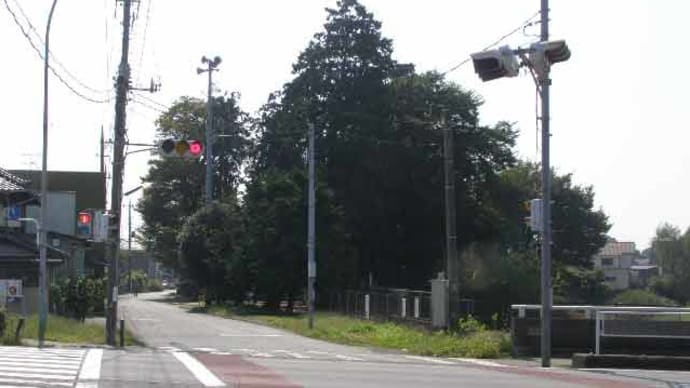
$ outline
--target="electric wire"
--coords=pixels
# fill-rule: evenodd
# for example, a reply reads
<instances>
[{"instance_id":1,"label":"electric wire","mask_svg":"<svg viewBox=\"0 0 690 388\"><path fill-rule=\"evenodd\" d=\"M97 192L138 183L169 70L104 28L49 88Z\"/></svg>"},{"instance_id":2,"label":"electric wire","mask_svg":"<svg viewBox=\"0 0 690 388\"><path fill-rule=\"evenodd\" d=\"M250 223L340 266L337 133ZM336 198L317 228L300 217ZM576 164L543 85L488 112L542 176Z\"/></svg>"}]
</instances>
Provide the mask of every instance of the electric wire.
<instances>
[{"instance_id":1,"label":"electric wire","mask_svg":"<svg viewBox=\"0 0 690 388\"><path fill-rule=\"evenodd\" d=\"M166 111L167 111L171 108L170 107L151 98L147 96L143 93L139 93L135 90L135 95L137 98L141 98L148 102L157 106Z\"/></svg>"},{"instance_id":2,"label":"electric wire","mask_svg":"<svg viewBox=\"0 0 690 388\"><path fill-rule=\"evenodd\" d=\"M152 110L162 113L166 113L167 111L161 108L156 107L140 100L137 98L130 98L130 101ZM136 97L140 97L142 96L138 96Z\"/></svg>"},{"instance_id":3,"label":"electric wire","mask_svg":"<svg viewBox=\"0 0 690 388\"><path fill-rule=\"evenodd\" d=\"M540 15L540 11L538 11L526 20L518 27L512 30L506 34L502 36L492 43L484 47L481 51L485 51L495 46L507 38L511 36L519 31L524 31L524 28L528 26L533 25L533 20L536 16ZM440 74L443 76L447 75L447 74L456 70L464 65L470 61L472 57L468 57L456 65Z\"/></svg>"},{"instance_id":4,"label":"electric wire","mask_svg":"<svg viewBox=\"0 0 690 388\"><path fill-rule=\"evenodd\" d=\"M107 103L113 100L111 96L105 99L97 99L89 97L81 93L77 90L64 79L53 67L49 65L49 70L57 77L60 82L64 85L73 93L79 97L87 101L94 103ZM18 27L31 46L42 60L45 60L43 54L33 41L21 23L12 9L11 9L7 0L3 0L6 8L10 13L15 23Z\"/></svg>"},{"instance_id":5,"label":"electric wire","mask_svg":"<svg viewBox=\"0 0 690 388\"><path fill-rule=\"evenodd\" d=\"M151 6L152 0L148 0L147 7L145 17L144 28L142 37L141 50L138 63L137 69L142 70L143 59L145 51L146 45L147 32L149 24ZM136 82L138 85L140 78L140 73L137 73Z\"/></svg>"},{"instance_id":6,"label":"electric wire","mask_svg":"<svg viewBox=\"0 0 690 388\"><path fill-rule=\"evenodd\" d=\"M92 87L81 81L81 80L68 70L68 68L57 59L53 52L49 50L49 54L52 61L56 63L68 77L69 77L82 87L94 93L99 94L105 94L110 92L110 90L100 89L96 89ZM21 15L22 15L29 27L29 30L32 31L42 46L45 45L42 37L37 31L29 18L21 6L18 0L14 0L14 2ZM30 37L26 37L30 39Z\"/></svg>"}]
</instances>

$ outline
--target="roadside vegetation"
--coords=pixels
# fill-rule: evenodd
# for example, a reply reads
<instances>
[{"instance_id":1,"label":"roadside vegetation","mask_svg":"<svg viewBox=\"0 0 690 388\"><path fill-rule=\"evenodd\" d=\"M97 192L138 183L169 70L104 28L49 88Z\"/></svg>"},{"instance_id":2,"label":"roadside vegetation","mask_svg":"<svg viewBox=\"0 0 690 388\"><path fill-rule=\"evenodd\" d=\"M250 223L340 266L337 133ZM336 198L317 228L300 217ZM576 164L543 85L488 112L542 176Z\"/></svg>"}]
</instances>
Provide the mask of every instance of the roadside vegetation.
<instances>
[{"instance_id":1,"label":"roadside vegetation","mask_svg":"<svg viewBox=\"0 0 690 388\"><path fill-rule=\"evenodd\" d=\"M47 327L45 338L46 342L53 342L65 344L85 344L98 345L105 344L105 335L104 326L97 323L81 322L80 320L53 315L48 315ZM20 316L2 313L3 321L1 337L1 341L3 345L19 345L36 342L38 335L38 319L37 315L32 315L27 318L18 338L16 334L20 320ZM125 343L127 346L138 345L138 343L130 332L126 330L125 335Z\"/></svg>"},{"instance_id":2,"label":"roadside vegetation","mask_svg":"<svg viewBox=\"0 0 690 388\"><path fill-rule=\"evenodd\" d=\"M490 330L484 325L471 317L461 320L458 324L458 331L453 333L422 330L391 322L366 321L332 313L316 313L313 330L308 328L306 315L284 315L258 314L257 311L245 312L223 306L194 307L192 311L206 313L221 317L242 319L286 330L308 337L348 345L357 345L399 350L414 355L450 357L496 358L509 356L511 347L509 335L503 331Z\"/></svg>"}]
</instances>

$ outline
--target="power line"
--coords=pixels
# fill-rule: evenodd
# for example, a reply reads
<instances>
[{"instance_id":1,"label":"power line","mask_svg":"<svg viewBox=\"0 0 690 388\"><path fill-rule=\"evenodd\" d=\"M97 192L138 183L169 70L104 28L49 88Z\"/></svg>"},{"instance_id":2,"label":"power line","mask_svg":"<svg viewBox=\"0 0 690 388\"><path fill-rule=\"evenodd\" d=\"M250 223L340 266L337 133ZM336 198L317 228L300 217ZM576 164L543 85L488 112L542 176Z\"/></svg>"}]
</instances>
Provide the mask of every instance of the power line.
<instances>
[{"instance_id":1,"label":"power line","mask_svg":"<svg viewBox=\"0 0 690 388\"><path fill-rule=\"evenodd\" d=\"M133 98L132 97L131 101L142 106L161 113L166 113L167 111L165 110L154 106L137 99ZM142 96L137 96L140 97Z\"/></svg>"},{"instance_id":2,"label":"power line","mask_svg":"<svg viewBox=\"0 0 690 388\"><path fill-rule=\"evenodd\" d=\"M522 30L526 27L533 24L532 19L539 15L540 15L540 11L538 11L526 20L518 27L512 30L495 41L485 47L481 51L485 51L496 45L517 32ZM471 60L472 59L468 57L456 65L441 74L443 77L447 74L456 70Z\"/></svg>"},{"instance_id":3,"label":"power line","mask_svg":"<svg viewBox=\"0 0 690 388\"><path fill-rule=\"evenodd\" d=\"M166 111L170 109L170 107L155 100L149 97L142 93L137 93L134 95L138 98L141 98L150 103L154 104L158 106Z\"/></svg>"},{"instance_id":4,"label":"power line","mask_svg":"<svg viewBox=\"0 0 690 388\"><path fill-rule=\"evenodd\" d=\"M84 88L92 92L99 94L104 94L109 92L109 90L96 89L91 87L83 82L69 71L66 66L59 61L56 57L53 52L49 50L49 54L52 61L56 63L64 72L78 84ZM34 34L42 45L45 44L42 38L33 25L31 21L21 6L18 0L14 0L15 5L28 24L29 28ZM30 36L26 38L31 39Z\"/></svg>"},{"instance_id":5,"label":"power line","mask_svg":"<svg viewBox=\"0 0 690 388\"><path fill-rule=\"evenodd\" d=\"M150 15L151 4L153 0L148 0L145 19L145 23L143 33L141 46L141 50L138 65L138 70L142 68L143 59L146 45L146 40L148 27L149 23ZM139 74L136 79L136 83L139 84Z\"/></svg>"},{"instance_id":6,"label":"power line","mask_svg":"<svg viewBox=\"0 0 690 388\"><path fill-rule=\"evenodd\" d=\"M109 97L106 99L96 99L86 96L78 91L73 87L51 66L49 68L53 74L57 77L59 81L65 85L70 91L79 97L87 101L94 103L106 103L110 102L113 98ZM35 44L27 32L19 21L16 15L10 7L8 1L4 0L5 7L11 15L15 23L19 28L24 36L28 41L31 46L36 52L39 57L43 60L45 60L43 55L40 50Z\"/></svg>"}]
</instances>

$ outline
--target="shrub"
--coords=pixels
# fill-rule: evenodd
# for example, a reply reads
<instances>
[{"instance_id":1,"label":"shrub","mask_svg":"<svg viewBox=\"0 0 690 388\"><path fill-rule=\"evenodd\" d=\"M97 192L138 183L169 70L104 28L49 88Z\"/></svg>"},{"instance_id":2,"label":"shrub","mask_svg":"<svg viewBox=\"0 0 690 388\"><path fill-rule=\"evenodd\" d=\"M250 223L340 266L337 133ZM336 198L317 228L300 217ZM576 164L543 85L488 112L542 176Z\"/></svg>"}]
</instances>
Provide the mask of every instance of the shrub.
<instances>
[{"instance_id":1,"label":"shrub","mask_svg":"<svg viewBox=\"0 0 690 388\"><path fill-rule=\"evenodd\" d=\"M457 328L459 334L463 335L467 335L480 332L486 331L487 327L481 322L476 319L470 314L464 318L459 318Z\"/></svg>"},{"instance_id":2,"label":"shrub","mask_svg":"<svg viewBox=\"0 0 690 388\"><path fill-rule=\"evenodd\" d=\"M159 279L148 279L146 290L154 292L159 291L163 291L164 289Z\"/></svg>"},{"instance_id":3,"label":"shrub","mask_svg":"<svg viewBox=\"0 0 690 388\"><path fill-rule=\"evenodd\" d=\"M659 295L651 291L643 290L627 290L618 294L611 300L611 304L618 305L656 306L677 306L678 304L674 301L668 298Z\"/></svg>"}]
</instances>

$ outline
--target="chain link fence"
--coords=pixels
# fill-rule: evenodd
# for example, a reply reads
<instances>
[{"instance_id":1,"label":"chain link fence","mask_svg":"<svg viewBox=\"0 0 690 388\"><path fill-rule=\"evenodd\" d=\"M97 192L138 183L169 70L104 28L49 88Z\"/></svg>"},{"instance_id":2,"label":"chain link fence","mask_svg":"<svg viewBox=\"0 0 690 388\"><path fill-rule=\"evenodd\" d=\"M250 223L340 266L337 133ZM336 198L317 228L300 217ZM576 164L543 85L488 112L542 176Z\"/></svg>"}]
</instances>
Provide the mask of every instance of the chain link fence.
<instances>
[{"instance_id":1,"label":"chain link fence","mask_svg":"<svg viewBox=\"0 0 690 388\"><path fill-rule=\"evenodd\" d=\"M400 289L377 290L348 290L330 295L330 310L336 312L361 319L383 321L391 321L416 324L427 327L431 327L431 292L427 291Z\"/></svg>"}]
</instances>

